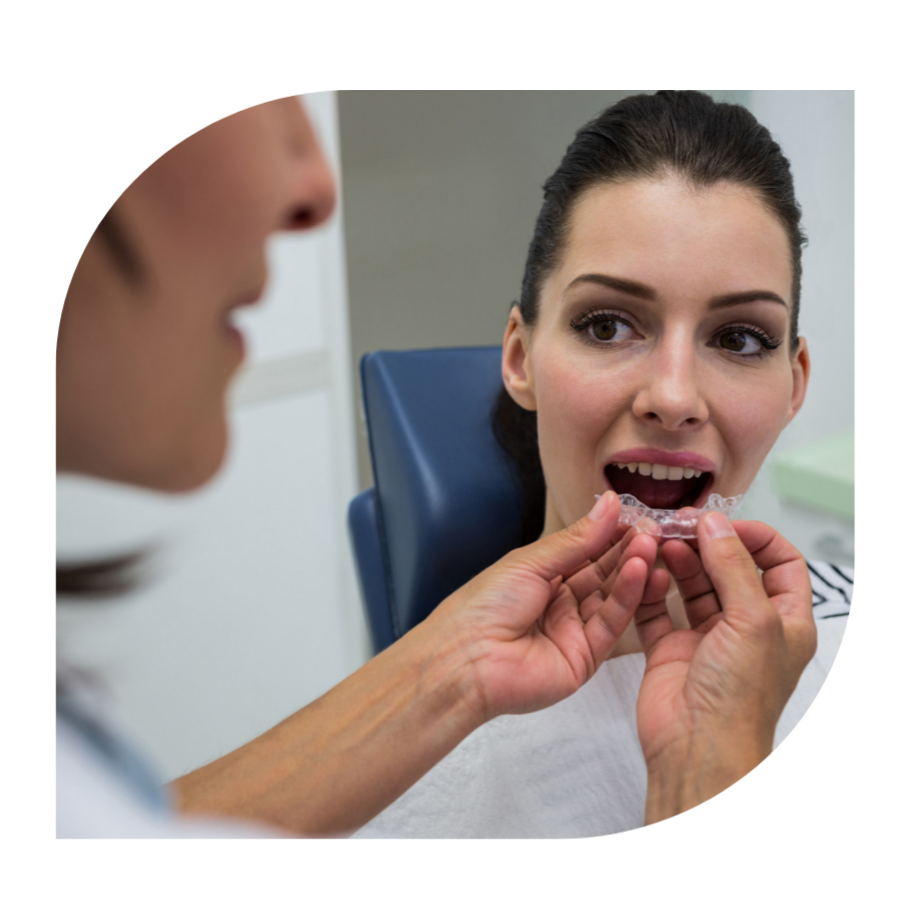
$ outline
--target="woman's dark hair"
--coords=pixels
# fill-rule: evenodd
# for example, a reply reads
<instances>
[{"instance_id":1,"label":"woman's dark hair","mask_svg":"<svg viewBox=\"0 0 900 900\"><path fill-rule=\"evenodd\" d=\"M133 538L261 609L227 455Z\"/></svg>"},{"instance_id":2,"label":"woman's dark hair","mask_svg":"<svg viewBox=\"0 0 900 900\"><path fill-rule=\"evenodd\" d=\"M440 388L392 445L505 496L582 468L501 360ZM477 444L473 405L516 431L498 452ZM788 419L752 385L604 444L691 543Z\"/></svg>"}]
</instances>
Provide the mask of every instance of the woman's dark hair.
<instances>
[{"instance_id":1,"label":"woman's dark hair","mask_svg":"<svg viewBox=\"0 0 900 900\"><path fill-rule=\"evenodd\" d=\"M807 241L800 227L800 209L795 197L789 162L767 129L743 106L715 102L709 95L694 91L660 91L653 95L634 95L618 102L579 130L558 168L544 185L544 198L528 252L520 297L517 303L526 326L537 322L540 292L547 278L560 262L568 238L573 204L587 189L605 183L618 183L673 174L700 188L724 181L751 189L783 225L788 238L793 272L791 299L790 342L792 351L797 349L802 247ZM520 408L503 388L494 406L494 433L512 463L525 498L522 543L536 539L543 529L545 488L538 447L536 413Z\"/></svg>"}]
</instances>

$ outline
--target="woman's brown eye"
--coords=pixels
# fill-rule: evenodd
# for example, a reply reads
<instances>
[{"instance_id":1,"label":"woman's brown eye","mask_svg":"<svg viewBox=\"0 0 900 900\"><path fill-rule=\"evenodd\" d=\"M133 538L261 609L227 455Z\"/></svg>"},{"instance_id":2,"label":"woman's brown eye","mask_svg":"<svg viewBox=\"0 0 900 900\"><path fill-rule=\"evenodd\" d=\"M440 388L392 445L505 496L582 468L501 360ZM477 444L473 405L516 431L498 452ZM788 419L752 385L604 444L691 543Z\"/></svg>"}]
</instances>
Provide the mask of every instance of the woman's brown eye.
<instances>
[{"instance_id":1,"label":"woman's brown eye","mask_svg":"<svg viewBox=\"0 0 900 900\"><path fill-rule=\"evenodd\" d=\"M739 352L743 350L747 343L747 337L744 333L738 332L723 334L720 339L722 348L734 352Z\"/></svg>"},{"instance_id":2,"label":"woman's brown eye","mask_svg":"<svg viewBox=\"0 0 900 900\"><path fill-rule=\"evenodd\" d=\"M591 325L590 329L592 336L601 341L609 341L615 338L617 330L618 324L614 319L606 319L596 322Z\"/></svg>"}]
</instances>

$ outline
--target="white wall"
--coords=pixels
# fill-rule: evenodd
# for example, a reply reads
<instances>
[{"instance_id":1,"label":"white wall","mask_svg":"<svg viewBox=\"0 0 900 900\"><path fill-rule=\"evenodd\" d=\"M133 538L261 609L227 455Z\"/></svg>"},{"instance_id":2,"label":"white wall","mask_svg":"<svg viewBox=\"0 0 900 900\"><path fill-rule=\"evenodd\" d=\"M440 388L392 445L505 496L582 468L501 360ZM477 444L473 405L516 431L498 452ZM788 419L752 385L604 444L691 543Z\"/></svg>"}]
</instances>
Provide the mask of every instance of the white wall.
<instances>
[{"instance_id":1,"label":"white wall","mask_svg":"<svg viewBox=\"0 0 900 900\"><path fill-rule=\"evenodd\" d=\"M851 429L854 421L854 100L853 91L751 91L747 106L772 133L791 162L797 197L802 208L802 226L810 241L803 254L803 272L799 333L808 339L812 367L809 388L803 409L778 440L746 500L740 516L760 519L775 525L808 557L853 564L853 522L780 501L771 488L771 460L780 452Z\"/></svg>"},{"instance_id":2,"label":"white wall","mask_svg":"<svg viewBox=\"0 0 900 900\"><path fill-rule=\"evenodd\" d=\"M279 236L271 247L272 278L263 305L243 312L243 329L248 336L249 361L232 394L232 446L225 468L213 485L193 495L174 498L73 477L60 478L58 489L58 552L61 558L127 548L150 541L161 544L149 585L119 603L61 604L57 637L62 653L100 674L124 723L148 750L168 780L239 746L321 694L363 663L370 652L349 549L344 516L357 486L341 212L318 233ZM336 170L339 164L336 95L327 93L304 99Z\"/></svg>"}]
</instances>

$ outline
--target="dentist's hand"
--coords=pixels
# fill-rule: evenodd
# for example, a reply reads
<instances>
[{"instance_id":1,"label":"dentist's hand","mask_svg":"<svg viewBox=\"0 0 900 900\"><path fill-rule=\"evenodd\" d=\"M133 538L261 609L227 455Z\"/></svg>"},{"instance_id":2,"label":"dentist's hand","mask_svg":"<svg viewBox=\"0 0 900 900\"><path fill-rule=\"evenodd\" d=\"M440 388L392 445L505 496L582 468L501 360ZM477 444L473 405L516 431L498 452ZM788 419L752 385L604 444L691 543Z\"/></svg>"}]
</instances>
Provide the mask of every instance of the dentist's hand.
<instances>
[{"instance_id":1,"label":"dentist's hand","mask_svg":"<svg viewBox=\"0 0 900 900\"><path fill-rule=\"evenodd\" d=\"M816 636L808 571L803 556L776 531L761 522L729 522L719 513L705 515L699 531L699 554L682 541L669 541L659 549L682 594L691 630L675 630L663 600L642 604L634 618L648 660L637 706L638 731L648 768L647 824L663 819L700 803L734 783L772 751L776 724L804 669L816 651Z\"/></svg>"},{"instance_id":2,"label":"dentist's hand","mask_svg":"<svg viewBox=\"0 0 900 900\"><path fill-rule=\"evenodd\" d=\"M237 816L262 821L298 834L338 834L353 831L383 810L480 725L498 714L534 711L569 696L594 674L620 637L645 593L646 576L657 552L654 539L634 540L626 548L616 547L625 530L618 525L619 500L610 491L586 517L567 529L512 552L448 597L429 617L321 697L244 746L178 780L175 789L182 811Z\"/></svg>"},{"instance_id":3,"label":"dentist's hand","mask_svg":"<svg viewBox=\"0 0 900 900\"><path fill-rule=\"evenodd\" d=\"M420 627L461 662L469 695L475 699L483 722L500 714L528 712L544 708L572 694L593 675L612 650L640 603L657 549L653 539L632 541L624 551L617 547L626 529L618 525L619 500L611 490L598 501L591 513L568 528L512 552L452 594ZM608 584L611 566L617 567L614 583Z\"/></svg>"}]
</instances>

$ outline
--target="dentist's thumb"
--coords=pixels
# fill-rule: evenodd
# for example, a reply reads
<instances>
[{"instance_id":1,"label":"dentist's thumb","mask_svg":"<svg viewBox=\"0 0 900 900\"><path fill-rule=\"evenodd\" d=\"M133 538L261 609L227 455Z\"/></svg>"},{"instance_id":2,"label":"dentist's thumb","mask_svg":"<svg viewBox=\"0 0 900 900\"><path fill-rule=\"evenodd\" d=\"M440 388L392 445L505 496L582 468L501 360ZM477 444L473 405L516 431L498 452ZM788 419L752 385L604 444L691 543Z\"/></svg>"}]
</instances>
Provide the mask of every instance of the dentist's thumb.
<instances>
[{"instance_id":1,"label":"dentist's thumb","mask_svg":"<svg viewBox=\"0 0 900 900\"><path fill-rule=\"evenodd\" d=\"M548 581L561 576L565 578L577 571L604 551L616 532L620 506L617 494L610 489L600 497L588 514L567 528L546 537L516 552L521 555L520 559Z\"/></svg>"},{"instance_id":2,"label":"dentist's thumb","mask_svg":"<svg viewBox=\"0 0 900 900\"><path fill-rule=\"evenodd\" d=\"M765 613L774 610L763 587L755 562L728 519L720 512L710 512L701 519L698 538L703 565L715 589L721 606L726 615L740 611Z\"/></svg>"}]
</instances>

